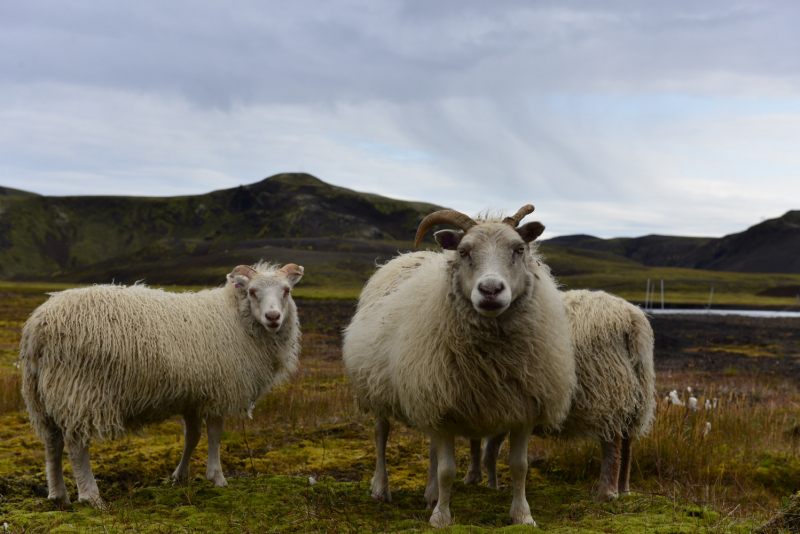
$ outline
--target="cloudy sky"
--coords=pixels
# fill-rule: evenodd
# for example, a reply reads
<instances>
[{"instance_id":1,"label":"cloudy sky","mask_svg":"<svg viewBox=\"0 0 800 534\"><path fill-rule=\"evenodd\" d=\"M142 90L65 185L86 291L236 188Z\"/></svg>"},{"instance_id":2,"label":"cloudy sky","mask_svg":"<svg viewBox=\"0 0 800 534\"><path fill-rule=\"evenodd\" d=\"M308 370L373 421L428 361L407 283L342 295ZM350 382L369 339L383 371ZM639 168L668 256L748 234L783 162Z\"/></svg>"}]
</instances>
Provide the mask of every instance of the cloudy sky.
<instances>
[{"instance_id":1,"label":"cloudy sky","mask_svg":"<svg viewBox=\"0 0 800 534\"><path fill-rule=\"evenodd\" d=\"M472 213L486 207L513 209L532 202L549 235L588 233L607 237L651 234L724 235L800 207L800 4L786 1L555 2L438 0L270 1L74 1L0 0L0 184L50 195L186 195L251 183L277 173L303 171L335 185L406 199L422 200Z\"/></svg>"}]
</instances>

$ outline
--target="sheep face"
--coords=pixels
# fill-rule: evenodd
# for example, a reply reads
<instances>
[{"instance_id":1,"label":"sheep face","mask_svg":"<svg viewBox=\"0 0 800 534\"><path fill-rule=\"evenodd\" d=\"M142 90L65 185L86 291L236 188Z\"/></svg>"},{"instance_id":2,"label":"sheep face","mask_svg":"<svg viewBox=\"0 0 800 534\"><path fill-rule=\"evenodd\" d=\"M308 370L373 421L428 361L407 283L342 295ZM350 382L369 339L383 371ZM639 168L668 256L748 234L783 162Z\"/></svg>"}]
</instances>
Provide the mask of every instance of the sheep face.
<instances>
[{"instance_id":1,"label":"sheep face","mask_svg":"<svg viewBox=\"0 0 800 534\"><path fill-rule=\"evenodd\" d=\"M457 251L459 264L458 273L461 292L470 301L477 312L488 317L496 317L503 313L515 299L523 293L529 280L527 264L529 257L529 248L528 243L540 235L544 228L539 222L529 223L517 229L503 223L491 222L477 225L466 232L447 230L436 232L435 237L438 243L446 250L453 250Z\"/></svg>"},{"instance_id":2,"label":"sheep face","mask_svg":"<svg viewBox=\"0 0 800 534\"><path fill-rule=\"evenodd\" d=\"M251 315L255 318L268 330L272 332L277 332L283 324L283 320L286 315L292 287L300 280L304 273L303 267L292 264L288 264L282 268L272 272L260 272L250 268L238 267L228 276L228 280L234 283L243 297L247 299Z\"/></svg>"}]
</instances>

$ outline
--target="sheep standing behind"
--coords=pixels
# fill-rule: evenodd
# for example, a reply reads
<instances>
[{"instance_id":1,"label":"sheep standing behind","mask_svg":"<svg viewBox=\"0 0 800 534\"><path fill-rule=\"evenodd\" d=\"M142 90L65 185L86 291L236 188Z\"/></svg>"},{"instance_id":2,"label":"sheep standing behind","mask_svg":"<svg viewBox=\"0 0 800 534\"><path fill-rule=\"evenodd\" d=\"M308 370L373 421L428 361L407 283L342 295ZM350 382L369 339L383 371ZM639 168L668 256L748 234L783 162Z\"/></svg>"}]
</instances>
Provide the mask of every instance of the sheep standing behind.
<instances>
[{"instance_id":1,"label":"sheep standing behind","mask_svg":"<svg viewBox=\"0 0 800 534\"><path fill-rule=\"evenodd\" d=\"M534 208L528 205L511 218L475 221L455 211L436 212L423 219L417 234L417 242L432 225L448 223L463 231L443 230L434 234L445 253L419 252L399 256L380 268L363 289L355 316L345 332L342 357L361 409L375 416L376 468L371 490L375 499L391 500L385 461L385 448L392 418L431 435L438 460L436 506L429 521L436 527L452 523L449 508L451 487L455 476L454 435L480 438L511 429L511 457L514 494L510 514L514 523L534 524L525 495L528 439L534 426L556 429L566 416L575 382L574 362L564 306L548 267L541 264L531 243L545 228L537 222L517 228L518 222Z\"/></svg>"},{"instance_id":2,"label":"sheep standing behind","mask_svg":"<svg viewBox=\"0 0 800 534\"><path fill-rule=\"evenodd\" d=\"M139 286L102 285L59 292L35 310L23 327L20 348L23 382L22 391L34 430L45 445L49 498L69 503L62 470L63 451L65 444L78 488L79 499L97 506L103 504L90 466L88 450L91 440L111 438L180 413L185 428L185 449L173 477L178 484L189 476L189 460L202 432L202 421L207 423L209 450L206 476L217 486L226 486L218 453L225 415L245 413L264 392L293 372L298 359L300 332L295 305L288 292L303 275L303 268L290 263L281 269L260 263L253 268L241 266L234 269L224 287L192 293L171 293Z\"/></svg>"},{"instance_id":3,"label":"sheep standing behind","mask_svg":"<svg viewBox=\"0 0 800 534\"><path fill-rule=\"evenodd\" d=\"M578 290L563 293L573 339L578 386L575 390L569 414L558 432L550 433L535 428L534 434L565 439L595 439L600 441L602 457L598 499L609 500L630 492L629 485L632 441L648 433L653 420L655 407L655 377L653 359L653 333L646 315L637 307L620 298L601 292ZM487 473L487 482L490 487L497 487L496 461L506 433L487 439L483 454L483 464ZM471 460L465 483L478 483L481 479L480 440L473 440L471 444Z\"/></svg>"}]
</instances>

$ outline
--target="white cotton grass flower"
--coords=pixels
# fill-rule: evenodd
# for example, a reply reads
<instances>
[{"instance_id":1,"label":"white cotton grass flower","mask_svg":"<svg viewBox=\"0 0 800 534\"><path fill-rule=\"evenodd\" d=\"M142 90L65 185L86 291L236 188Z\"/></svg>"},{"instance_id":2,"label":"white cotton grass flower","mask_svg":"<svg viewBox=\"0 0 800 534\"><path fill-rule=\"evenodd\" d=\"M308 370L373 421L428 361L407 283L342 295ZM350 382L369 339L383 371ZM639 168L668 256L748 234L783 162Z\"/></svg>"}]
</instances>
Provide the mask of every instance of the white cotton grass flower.
<instances>
[{"instance_id":1,"label":"white cotton grass flower","mask_svg":"<svg viewBox=\"0 0 800 534\"><path fill-rule=\"evenodd\" d=\"M691 394L692 393L692 389L690 386L685 389L687 389L687 393Z\"/></svg>"},{"instance_id":2,"label":"white cotton grass flower","mask_svg":"<svg viewBox=\"0 0 800 534\"><path fill-rule=\"evenodd\" d=\"M713 408L716 409L718 405L718 398L714 397L713 400Z\"/></svg>"},{"instance_id":3,"label":"white cotton grass flower","mask_svg":"<svg viewBox=\"0 0 800 534\"><path fill-rule=\"evenodd\" d=\"M680 399L677 394L677 390L674 390L670 392L668 397L670 401L673 405L679 406L683 406L684 404Z\"/></svg>"},{"instance_id":4,"label":"white cotton grass flower","mask_svg":"<svg viewBox=\"0 0 800 534\"><path fill-rule=\"evenodd\" d=\"M710 399L706 399L705 401L705 405L704 406L706 410L711 409L712 409L712 404Z\"/></svg>"},{"instance_id":5,"label":"white cotton grass flower","mask_svg":"<svg viewBox=\"0 0 800 534\"><path fill-rule=\"evenodd\" d=\"M312 476L309 476L308 479L309 484L311 485L315 485L317 482L316 478Z\"/></svg>"},{"instance_id":6,"label":"white cotton grass flower","mask_svg":"<svg viewBox=\"0 0 800 534\"><path fill-rule=\"evenodd\" d=\"M711 429L711 423L709 422L707 422L704 430L702 434L703 436L704 437L708 435Z\"/></svg>"},{"instance_id":7,"label":"white cotton grass flower","mask_svg":"<svg viewBox=\"0 0 800 534\"><path fill-rule=\"evenodd\" d=\"M690 409L697 410L699 409L698 402L697 398L693 396L689 398L688 402L688 406Z\"/></svg>"}]
</instances>

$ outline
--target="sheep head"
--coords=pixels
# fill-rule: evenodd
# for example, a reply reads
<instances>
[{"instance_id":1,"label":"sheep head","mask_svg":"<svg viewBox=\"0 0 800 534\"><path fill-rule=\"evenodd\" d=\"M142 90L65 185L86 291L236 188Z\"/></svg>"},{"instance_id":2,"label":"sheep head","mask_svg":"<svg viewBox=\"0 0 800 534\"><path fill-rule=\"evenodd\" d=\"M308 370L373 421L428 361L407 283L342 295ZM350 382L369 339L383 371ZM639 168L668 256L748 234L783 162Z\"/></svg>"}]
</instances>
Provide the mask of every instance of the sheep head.
<instances>
[{"instance_id":1,"label":"sheep head","mask_svg":"<svg viewBox=\"0 0 800 534\"><path fill-rule=\"evenodd\" d=\"M475 310L484 316L495 317L507 310L511 303L525 291L526 284L530 282L527 265L530 251L529 244L543 232L544 226L537 221L518 227L520 221L534 210L533 205L526 205L515 214L500 221L477 222L464 214L451 210L444 210L428 215L421 223L416 236L415 248L428 229L438 224L451 224L460 230L440 230L433 235L443 249L457 252L460 291L470 301Z\"/></svg>"},{"instance_id":2,"label":"sheep head","mask_svg":"<svg viewBox=\"0 0 800 534\"><path fill-rule=\"evenodd\" d=\"M252 315L269 331L276 332L280 329L287 312L291 289L302 277L304 273L304 267L290 263L274 271L260 271L248 266L241 265L234 268L227 278L247 301Z\"/></svg>"}]
</instances>

